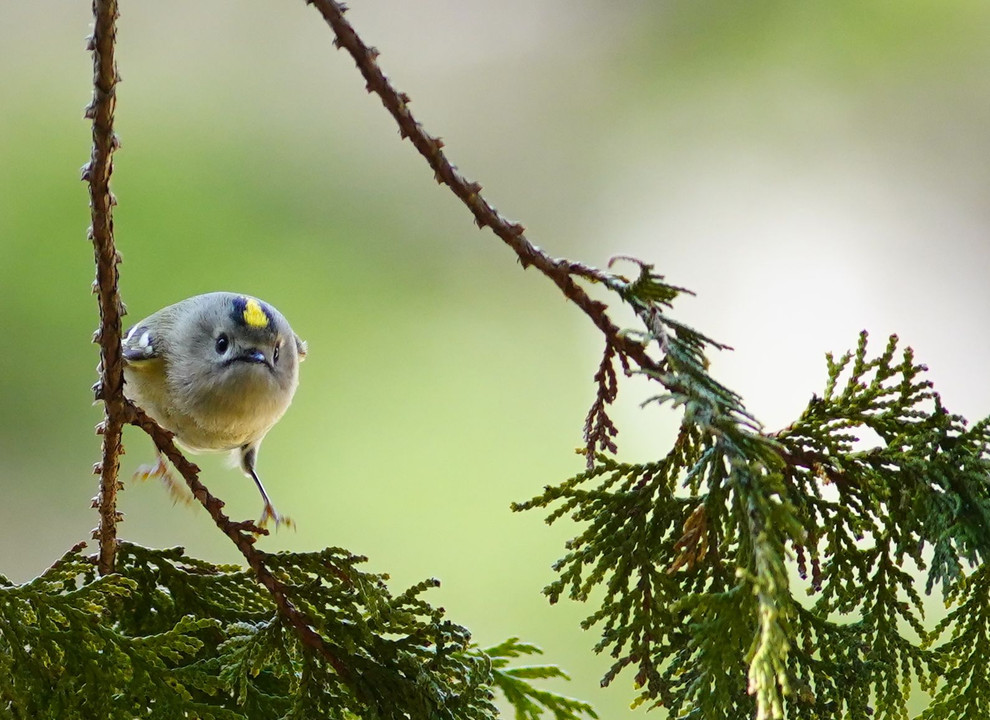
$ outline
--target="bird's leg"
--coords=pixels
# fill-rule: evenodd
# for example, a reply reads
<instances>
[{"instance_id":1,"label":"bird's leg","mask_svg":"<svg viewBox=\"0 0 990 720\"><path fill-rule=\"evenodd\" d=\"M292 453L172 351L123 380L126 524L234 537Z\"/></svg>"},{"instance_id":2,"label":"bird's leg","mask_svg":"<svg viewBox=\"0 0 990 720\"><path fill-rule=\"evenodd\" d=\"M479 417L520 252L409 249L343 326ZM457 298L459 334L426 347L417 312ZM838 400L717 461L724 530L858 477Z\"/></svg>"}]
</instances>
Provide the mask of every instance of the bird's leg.
<instances>
[{"instance_id":1,"label":"bird's leg","mask_svg":"<svg viewBox=\"0 0 990 720\"><path fill-rule=\"evenodd\" d=\"M295 523L290 517L279 514L270 500L255 470L251 468L249 473L256 485L264 501L264 506L262 514L258 524L261 528L265 527L270 520L274 521L276 529L280 526L291 528L295 528Z\"/></svg>"},{"instance_id":2,"label":"bird's leg","mask_svg":"<svg viewBox=\"0 0 990 720\"><path fill-rule=\"evenodd\" d=\"M291 518L279 514L272 503L254 467L256 459L257 447L244 447L242 451L242 468L254 481L263 499L264 505L261 517L258 523L259 527L264 528L270 520L274 522L276 530L280 526L295 528L295 523Z\"/></svg>"},{"instance_id":3,"label":"bird's leg","mask_svg":"<svg viewBox=\"0 0 990 720\"><path fill-rule=\"evenodd\" d=\"M134 480L143 481L158 479L162 482L174 502L188 505L193 502L193 497L184 483L177 480L171 472L164 456L158 451L156 464L150 465L142 465L138 467L133 476Z\"/></svg>"}]
</instances>

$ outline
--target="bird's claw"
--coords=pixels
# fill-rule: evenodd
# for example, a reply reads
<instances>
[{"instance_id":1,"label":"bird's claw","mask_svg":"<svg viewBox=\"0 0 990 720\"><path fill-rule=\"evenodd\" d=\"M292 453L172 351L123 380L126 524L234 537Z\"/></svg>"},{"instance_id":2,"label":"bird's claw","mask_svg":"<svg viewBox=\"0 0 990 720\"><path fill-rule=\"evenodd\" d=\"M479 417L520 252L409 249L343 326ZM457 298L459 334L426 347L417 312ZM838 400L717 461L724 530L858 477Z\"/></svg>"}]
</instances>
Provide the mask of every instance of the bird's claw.
<instances>
[{"instance_id":1,"label":"bird's claw","mask_svg":"<svg viewBox=\"0 0 990 720\"><path fill-rule=\"evenodd\" d=\"M297 524L289 517L284 515L280 515L272 504L266 502L260 519L258 522L258 527L265 528L269 521L273 521L276 530L280 527L285 527L289 529L295 529Z\"/></svg>"},{"instance_id":2,"label":"bird's claw","mask_svg":"<svg viewBox=\"0 0 990 720\"><path fill-rule=\"evenodd\" d=\"M159 456L155 464L144 464L139 466L134 473L133 478L135 480L144 482L153 479L157 479L169 474L169 471L164 459Z\"/></svg>"},{"instance_id":3,"label":"bird's claw","mask_svg":"<svg viewBox=\"0 0 990 720\"><path fill-rule=\"evenodd\" d=\"M142 465L138 467L133 476L134 480L143 482L155 479L159 479L165 487L175 503L181 502L186 505L192 504L194 498L185 483L178 481L171 472L164 458L159 456L155 465Z\"/></svg>"}]
</instances>

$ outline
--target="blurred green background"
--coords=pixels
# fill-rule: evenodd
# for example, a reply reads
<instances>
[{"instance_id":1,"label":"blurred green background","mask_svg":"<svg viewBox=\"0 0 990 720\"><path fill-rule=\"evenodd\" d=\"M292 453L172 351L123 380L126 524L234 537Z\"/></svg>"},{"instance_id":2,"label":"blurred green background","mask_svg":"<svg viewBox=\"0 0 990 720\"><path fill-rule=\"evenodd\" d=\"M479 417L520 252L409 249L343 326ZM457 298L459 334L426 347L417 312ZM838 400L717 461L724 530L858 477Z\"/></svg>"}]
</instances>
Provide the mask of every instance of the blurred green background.
<instances>
[{"instance_id":1,"label":"blurred green background","mask_svg":"<svg viewBox=\"0 0 990 720\"><path fill-rule=\"evenodd\" d=\"M451 159L546 250L601 266L614 254L638 254L699 295L679 305L679 316L737 349L716 359L714 369L770 428L786 424L824 381L823 352L848 349L865 326L878 341L897 331L929 366L947 407L972 418L987 414L990 292L990 5L984 2L767 1L354 0L349 16L428 129L445 139ZM589 653L597 637L577 628L588 607L547 605L540 592L573 526L546 527L538 514L512 515L508 506L581 469L575 454L602 344L588 321L487 232L482 232L405 142L315 12L300 1L123 2L119 27L119 67L116 237L123 256L121 288L132 321L185 296L221 288L255 294L278 306L311 346L296 402L264 443L259 469L277 506L299 525L263 541L265 549L313 549L336 544L370 556L370 568L391 572L395 589L433 575L444 584L431 598L486 645L515 634L540 645L574 677L562 690L593 702L605 719L630 715L631 676L599 690L606 661ZM86 190L77 170L88 159L90 130L81 113L90 96L90 2L0 0L0 313L4 329L0 368L0 572L21 581L41 571L96 524L90 468L100 455L90 391L98 354L89 339L97 323ZM173 505L158 485L129 485L121 500L126 538L223 562L239 559L203 511ZM636 407L644 389L633 382L617 409L624 458L655 458L676 419ZM251 482L216 458L200 458L204 480L237 518L257 516L261 505ZM153 456L149 439L129 430L123 476Z\"/></svg>"}]
</instances>

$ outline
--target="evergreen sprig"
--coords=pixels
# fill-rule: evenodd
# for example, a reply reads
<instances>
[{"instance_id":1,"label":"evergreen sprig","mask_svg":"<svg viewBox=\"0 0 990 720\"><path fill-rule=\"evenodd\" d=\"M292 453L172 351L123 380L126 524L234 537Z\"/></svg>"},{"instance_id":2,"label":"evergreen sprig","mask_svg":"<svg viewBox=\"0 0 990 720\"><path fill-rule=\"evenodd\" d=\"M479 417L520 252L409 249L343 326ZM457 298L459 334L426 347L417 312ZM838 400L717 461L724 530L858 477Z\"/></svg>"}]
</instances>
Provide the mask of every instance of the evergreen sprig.
<instances>
[{"instance_id":1,"label":"evergreen sprig","mask_svg":"<svg viewBox=\"0 0 990 720\"><path fill-rule=\"evenodd\" d=\"M513 639L486 653L471 645L467 630L447 620L420 596L437 582L424 581L395 596L387 589L385 576L359 570L364 558L333 548L317 553L279 553L265 558L329 639L350 674L347 683L280 617L270 596L243 568L210 564L189 557L179 548L158 551L122 542L117 555L119 574L99 576L92 558L82 557L79 545L38 578L20 586L5 582L0 589L0 717L16 719L77 718L198 718L222 720L345 718L425 718L478 720L496 718L495 690L524 717L536 720L545 708L558 720L596 717L588 705L533 686L532 681L565 676L557 667L511 668L508 659L539 651Z\"/></svg>"},{"instance_id":2,"label":"evergreen sprig","mask_svg":"<svg viewBox=\"0 0 990 720\"><path fill-rule=\"evenodd\" d=\"M990 664L986 660L990 655L990 603L986 602L990 594L990 573L984 563L967 580L956 584L953 599L955 607L944 617L927 637L928 642L932 643L947 632L950 636L934 653L941 664L941 683L934 692L934 701L921 715L921 720L962 720L990 716Z\"/></svg>"},{"instance_id":3,"label":"evergreen sprig","mask_svg":"<svg viewBox=\"0 0 990 720\"><path fill-rule=\"evenodd\" d=\"M215 620L185 616L171 626L138 636L119 631L115 621L137 589L135 580L117 574L97 578L95 566L79 555L77 546L41 576L21 586L9 586L0 590L0 713L9 718L63 718L80 717L125 718L141 717L178 718L194 712L197 717L230 719L242 716L198 698L215 686L215 681L192 661L204 648L203 637L219 627Z\"/></svg>"},{"instance_id":4,"label":"evergreen sprig","mask_svg":"<svg viewBox=\"0 0 990 720\"><path fill-rule=\"evenodd\" d=\"M707 352L727 347L669 317L667 310L684 289L670 285L648 265L637 261L640 273L634 281L615 274L601 281L631 307L643 325L634 335L663 355L655 366L638 369L665 390L643 404L667 405L681 410L680 430L671 448L656 462L630 464L595 449L585 425L587 469L513 509L547 508L549 524L567 516L583 526L554 567L557 577L544 591L552 603L562 596L599 606L581 624L601 629L595 652L608 652L614 661L602 684L632 667L639 702L667 708L672 717L725 718L907 718L907 699L915 683L938 694L924 719L969 717L958 708L976 708L990 696L990 672L974 667L973 637L985 638L990 612L953 612L929 634L912 566L927 571L926 593L938 586L947 603L987 603L984 562L990 549L990 419L972 426L946 410L908 347L898 355L898 339L892 335L882 353L870 358L864 331L855 350L837 359L828 355L825 393L814 396L801 417L781 431L768 434L735 393L710 376ZM618 391L599 367L596 424ZM795 574L804 581L810 601L798 600ZM941 646L932 646L947 631L951 638Z\"/></svg>"},{"instance_id":5,"label":"evergreen sprig","mask_svg":"<svg viewBox=\"0 0 990 720\"><path fill-rule=\"evenodd\" d=\"M516 720L539 720L547 710L557 720L570 720L584 716L594 719L598 718L591 704L534 687L530 681L546 679L570 679L559 667L548 665L510 666L513 659L543 653L536 645L521 642L518 638L511 638L502 643L485 649L482 654L490 658L495 686L499 689L506 700L514 708Z\"/></svg>"}]
</instances>

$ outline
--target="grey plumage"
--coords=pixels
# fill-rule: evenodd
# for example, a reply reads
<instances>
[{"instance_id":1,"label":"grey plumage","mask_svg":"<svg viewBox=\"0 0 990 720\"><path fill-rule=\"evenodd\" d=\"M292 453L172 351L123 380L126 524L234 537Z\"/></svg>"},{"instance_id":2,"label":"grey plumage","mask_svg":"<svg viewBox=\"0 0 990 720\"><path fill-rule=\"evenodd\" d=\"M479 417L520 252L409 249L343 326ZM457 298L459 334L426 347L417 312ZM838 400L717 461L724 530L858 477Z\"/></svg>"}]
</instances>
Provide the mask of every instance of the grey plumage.
<instances>
[{"instance_id":1,"label":"grey plumage","mask_svg":"<svg viewBox=\"0 0 990 720\"><path fill-rule=\"evenodd\" d=\"M257 475L255 463L261 440L288 408L298 384L298 364L306 355L306 346L292 330L285 317L272 306L250 296L224 292L216 292L189 298L164 308L135 325L127 334L123 343L125 366L125 394L164 427L174 433L180 444L192 451L237 451L243 471L254 479L266 504L262 522L270 518L280 521Z\"/></svg>"}]
</instances>

